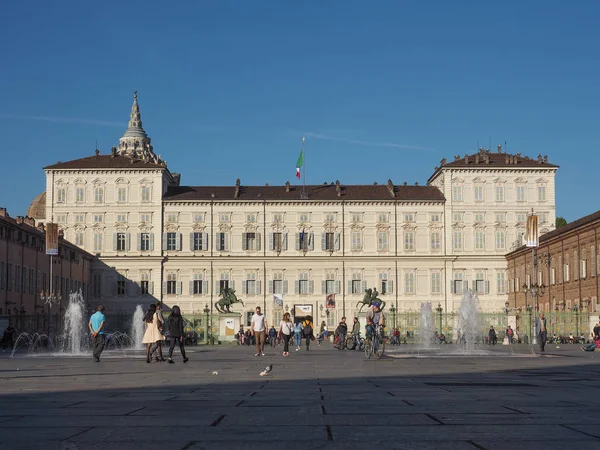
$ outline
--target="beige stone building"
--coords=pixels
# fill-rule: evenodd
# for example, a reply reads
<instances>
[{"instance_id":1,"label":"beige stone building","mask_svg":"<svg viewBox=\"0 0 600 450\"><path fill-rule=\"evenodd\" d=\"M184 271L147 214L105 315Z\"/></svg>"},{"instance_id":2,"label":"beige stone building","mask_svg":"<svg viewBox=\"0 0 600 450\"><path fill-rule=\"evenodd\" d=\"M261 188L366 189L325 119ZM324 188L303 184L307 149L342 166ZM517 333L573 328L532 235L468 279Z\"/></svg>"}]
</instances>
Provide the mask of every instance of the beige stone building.
<instances>
[{"instance_id":1,"label":"beige stone building","mask_svg":"<svg viewBox=\"0 0 600 450\"><path fill-rule=\"evenodd\" d=\"M89 295L115 309L132 311L136 304L160 300L169 305L178 304L188 314L212 306L225 286L234 288L245 304L233 308L243 314L244 323L257 304L265 308L270 321L282 314L274 311L274 295L281 296L286 307L305 305L319 321L324 319L326 295L336 298L327 320L333 325L344 315L353 316L366 288L376 288L388 305L394 305L399 312L418 309L422 302L440 303L446 312L456 310L467 287L477 292L485 311L499 311L507 300L508 279L505 255L523 235L527 213L534 209L541 217L543 233L552 230L555 218L555 166L545 157L532 158L481 149L475 154L442 161L425 185L394 184L391 180L381 184L348 185L338 182L303 187L287 184L283 186L246 186L241 179L229 186L181 186L180 179L153 150L151 142L143 128L136 95L131 112L128 129L111 153L94 155L46 167L45 216L36 219L58 222L68 240L98 256Z\"/></svg>"}]
</instances>

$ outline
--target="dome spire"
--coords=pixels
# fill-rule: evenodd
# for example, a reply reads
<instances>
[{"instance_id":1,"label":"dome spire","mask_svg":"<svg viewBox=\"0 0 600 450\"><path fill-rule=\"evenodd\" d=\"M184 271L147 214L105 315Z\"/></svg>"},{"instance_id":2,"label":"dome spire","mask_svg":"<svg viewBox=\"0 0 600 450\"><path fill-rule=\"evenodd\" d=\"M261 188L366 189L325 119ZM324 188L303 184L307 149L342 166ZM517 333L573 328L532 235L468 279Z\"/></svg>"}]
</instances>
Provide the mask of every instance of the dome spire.
<instances>
[{"instance_id":1,"label":"dome spire","mask_svg":"<svg viewBox=\"0 0 600 450\"><path fill-rule=\"evenodd\" d=\"M139 108L137 94L137 90L134 90L134 98L129 120L128 127L123 137L131 137L146 138L147 135L142 126L141 114Z\"/></svg>"},{"instance_id":2,"label":"dome spire","mask_svg":"<svg viewBox=\"0 0 600 450\"><path fill-rule=\"evenodd\" d=\"M134 97L127 129L119 141L118 153L122 155L158 162L160 159L153 152L153 148L151 144L151 140L143 129L140 110L138 102L137 90L134 90Z\"/></svg>"}]
</instances>

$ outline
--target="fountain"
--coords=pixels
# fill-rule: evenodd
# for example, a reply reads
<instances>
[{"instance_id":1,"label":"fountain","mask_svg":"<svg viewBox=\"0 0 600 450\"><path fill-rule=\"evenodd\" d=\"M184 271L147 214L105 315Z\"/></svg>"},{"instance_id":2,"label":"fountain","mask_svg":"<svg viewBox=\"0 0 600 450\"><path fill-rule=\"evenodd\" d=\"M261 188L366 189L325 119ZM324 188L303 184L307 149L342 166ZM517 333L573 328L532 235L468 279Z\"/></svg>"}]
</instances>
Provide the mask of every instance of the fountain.
<instances>
[{"instance_id":1,"label":"fountain","mask_svg":"<svg viewBox=\"0 0 600 450\"><path fill-rule=\"evenodd\" d=\"M11 359L17 351L22 348L27 347L27 353L34 353L35 351L48 346L49 344L49 337L45 334L41 334L37 333L31 334L24 332L17 337L10 355Z\"/></svg>"},{"instance_id":2,"label":"fountain","mask_svg":"<svg viewBox=\"0 0 600 450\"><path fill-rule=\"evenodd\" d=\"M131 329L130 331L131 335L131 339L133 342L133 350L143 350L144 346L142 342L144 333L144 325L143 321L144 313L142 305L137 305L135 311L133 315Z\"/></svg>"},{"instance_id":3,"label":"fountain","mask_svg":"<svg viewBox=\"0 0 600 450\"><path fill-rule=\"evenodd\" d=\"M64 320L61 351L75 355L82 355L84 352L84 348L88 346L86 341L88 336L84 315L85 303L81 291L69 294L69 303L65 313Z\"/></svg>"},{"instance_id":4,"label":"fountain","mask_svg":"<svg viewBox=\"0 0 600 450\"><path fill-rule=\"evenodd\" d=\"M420 313L420 342L424 350L430 350L434 342L435 330L435 323L431 303L427 302L421 304Z\"/></svg>"},{"instance_id":5,"label":"fountain","mask_svg":"<svg viewBox=\"0 0 600 450\"><path fill-rule=\"evenodd\" d=\"M463 300L459 308L456 329L457 344L462 346L463 352L469 353L473 353L475 349L475 343L477 338L481 331L480 317L478 309L479 305L479 299L470 289L464 293Z\"/></svg>"}]
</instances>

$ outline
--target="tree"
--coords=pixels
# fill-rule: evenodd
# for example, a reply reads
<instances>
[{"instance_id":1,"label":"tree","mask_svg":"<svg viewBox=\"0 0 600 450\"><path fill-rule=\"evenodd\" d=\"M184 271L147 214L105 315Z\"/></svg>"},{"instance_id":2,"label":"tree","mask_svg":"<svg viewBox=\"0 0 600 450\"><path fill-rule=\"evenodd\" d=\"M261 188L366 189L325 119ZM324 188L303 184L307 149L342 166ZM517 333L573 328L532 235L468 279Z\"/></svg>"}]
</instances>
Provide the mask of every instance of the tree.
<instances>
[{"instance_id":1,"label":"tree","mask_svg":"<svg viewBox=\"0 0 600 450\"><path fill-rule=\"evenodd\" d=\"M563 227L567 225L567 222L565 218L563 217L557 217L555 223L555 225L557 229L561 227Z\"/></svg>"}]
</instances>

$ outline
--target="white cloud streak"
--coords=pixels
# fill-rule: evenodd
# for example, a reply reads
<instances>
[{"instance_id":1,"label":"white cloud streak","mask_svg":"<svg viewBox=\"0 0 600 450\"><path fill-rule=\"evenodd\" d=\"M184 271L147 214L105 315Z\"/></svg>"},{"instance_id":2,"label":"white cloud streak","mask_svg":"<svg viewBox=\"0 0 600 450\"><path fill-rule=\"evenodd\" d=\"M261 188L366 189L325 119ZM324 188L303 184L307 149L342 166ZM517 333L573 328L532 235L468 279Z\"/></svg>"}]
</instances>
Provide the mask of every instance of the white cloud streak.
<instances>
[{"instance_id":1,"label":"white cloud streak","mask_svg":"<svg viewBox=\"0 0 600 450\"><path fill-rule=\"evenodd\" d=\"M434 150L430 147L394 143L388 142L376 142L357 140L337 137L321 134L319 133L307 132L303 134L308 138L311 138L319 140L326 140L330 141L350 144L355 145L359 145L371 147L379 147L400 149L407 150Z\"/></svg>"},{"instance_id":2,"label":"white cloud streak","mask_svg":"<svg viewBox=\"0 0 600 450\"><path fill-rule=\"evenodd\" d=\"M44 116L17 115L9 114L0 114L0 119L20 120L29 121L41 121L53 123L67 123L78 124L93 125L111 127L124 127L123 123L91 119L83 118L52 117Z\"/></svg>"}]
</instances>

